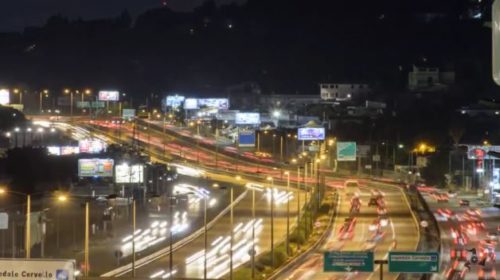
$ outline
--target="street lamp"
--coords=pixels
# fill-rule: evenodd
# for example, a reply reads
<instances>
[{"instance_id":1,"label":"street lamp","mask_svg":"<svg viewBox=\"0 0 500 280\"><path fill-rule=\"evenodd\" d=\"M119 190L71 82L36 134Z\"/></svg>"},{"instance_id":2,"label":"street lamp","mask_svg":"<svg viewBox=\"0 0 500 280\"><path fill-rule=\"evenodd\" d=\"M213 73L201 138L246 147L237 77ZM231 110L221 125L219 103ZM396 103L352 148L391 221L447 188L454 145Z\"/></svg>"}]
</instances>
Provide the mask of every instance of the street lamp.
<instances>
[{"instance_id":1,"label":"street lamp","mask_svg":"<svg viewBox=\"0 0 500 280\"><path fill-rule=\"evenodd\" d=\"M30 194L27 194L19 192L7 190L3 188L0 188L0 195L4 195L8 193L11 193L16 195L25 196L26 198L26 223L25 230L26 228L25 235L25 257L26 259L30 259L31 253L31 239L30 241L31 235L30 237L31 231L30 221L31 207L31 198Z\"/></svg>"},{"instance_id":2,"label":"street lamp","mask_svg":"<svg viewBox=\"0 0 500 280\"><path fill-rule=\"evenodd\" d=\"M287 231L286 243L286 247L287 255L291 254L290 253L289 240L289 234L290 234L289 230L290 226L290 222L289 218L290 218L289 214L290 210L290 199L287 198L287 228L286 233ZM290 192L289 193L290 183L290 172L286 170L285 174L287 177L287 195L288 196Z\"/></svg>"},{"instance_id":3,"label":"street lamp","mask_svg":"<svg viewBox=\"0 0 500 280\"><path fill-rule=\"evenodd\" d=\"M16 88L13 90L14 94L19 94L19 103L22 104L23 102L22 94L22 90L20 90Z\"/></svg>"},{"instance_id":4,"label":"street lamp","mask_svg":"<svg viewBox=\"0 0 500 280\"><path fill-rule=\"evenodd\" d=\"M266 178L266 180L271 182L271 266L274 270L274 181L273 177L270 176Z\"/></svg>"},{"instance_id":5,"label":"street lamp","mask_svg":"<svg viewBox=\"0 0 500 280\"><path fill-rule=\"evenodd\" d=\"M40 113L42 113L43 107L43 96L48 97L49 91L46 89L42 91L40 91L39 96L39 109Z\"/></svg>"},{"instance_id":6,"label":"street lamp","mask_svg":"<svg viewBox=\"0 0 500 280\"><path fill-rule=\"evenodd\" d=\"M85 230L84 251L84 275L86 278L89 274L90 267L89 258L89 235L90 237L89 230L90 225L89 218L89 207L90 209L89 201L85 201ZM68 195L64 194L61 194L57 196L57 200L61 203L66 203L69 199Z\"/></svg>"},{"instance_id":7,"label":"street lamp","mask_svg":"<svg viewBox=\"0 0 500 280\"><path fill-rule=\"evenodd\" d=\"M69 89L64 89L64 93L66 94L70 94L70 115L72 118L73 114L73 91L72 91Z\"/></svg>"}]
</instances>

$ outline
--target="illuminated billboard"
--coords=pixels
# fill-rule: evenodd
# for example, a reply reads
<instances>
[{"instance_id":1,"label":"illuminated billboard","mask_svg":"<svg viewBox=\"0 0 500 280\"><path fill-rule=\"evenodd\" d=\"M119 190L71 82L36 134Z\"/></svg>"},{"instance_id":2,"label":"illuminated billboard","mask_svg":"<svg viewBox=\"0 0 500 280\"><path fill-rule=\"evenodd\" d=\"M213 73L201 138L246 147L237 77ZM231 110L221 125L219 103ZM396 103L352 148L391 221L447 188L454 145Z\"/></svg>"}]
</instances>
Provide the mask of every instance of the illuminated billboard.
<instances>
[{"instance_id":1,"label":"illuminated billboard","mask_svg":"<svg viewBox=\"0 0 500 280\"><path fill-rule=\"evenodd\" d=\"M134 118L136 114L136 110L134 109L123 109L122 112L122 118L125 119L132 119Z\"/></svg>"},{"instance_id":2,"label":"illuminated billboard","mask_svg":"<svg viewBox=\"0 0 500 280\"><path fill-rule=\"evenodd\" d=\"M105 150L106 148L106 144L104 141L97 139L85 139L79 141L79 149L80 153L91 153L89 154L99 153Z\"/></svg>"},{"instance_id":3,"label":"illuminated billboard","mask_svg":"<svg viewBox=\"0 0 500 280\"><path fill-rule=\"evenodd\" d=\"M144 181L144 165L140 164L131 165L131 166L127 164L121 164L116 166L115 171L115 182L118 183L143 183Z\"/></svg>"},{"instance_id":4,"label":"illuminated billboard","mask_svg":"<svg viewBox=\"0 0 500 280\"><path fill-rule=\"evenodd\" d=\"M167 96L166 99L165 103L167 107L171 107L176 108L181 106L185 99L185 97L184 96L174 95L172 96Z\"/></svg>"},{"instance_id":5,"label":"illuminated billboard","mask_svg":"<svg viewBox=\"0 0 500 280\"><path fill-rule=\"evenodd\" d=\"M497 157L489 155L488 153L491 152L499 153L500 155L500 146L485 146L467 145L467 151L468 159L476 159L480 160L491 159L497 159Z\"/></svg>"},{"instance_id":6,"label":"illuminated billboard","mask_svg":"<svg viewBox=\"0 0 500 280\"><path fill-rule=\"evenodd\" d=\"M119 101L119 92L117 91L99 91L98 95L98 99L101 101Z\"/></svg>"},{"instance_id":7,"label":"illuminated billboard","mask_svg":"<svg viewBox=\"0 0 500 280\"><path fill-rule=\"evenodd\" d=\"M317 140L324 140L325 138L325 128L321 127L307 127L303 128L299 128L298 131L298 140L302 141Z\"/></svg>"},{"instance_id":8,"label":"illuminated billboard","mask_svg":"<svg viewBox=\"0 0 500 280\"><path fill-rule=\"evenodd\" d=\"M94 158L96 159L79 159L78 164L78 177L113 177L113 169L114 163L113 159L100 159Z\"/></svg>"},{"instance_id":9,"label":"illuminated billboard","mask_svg":"<svg viewBox=\"0 0 500 280\"><path fill-rule=\"evenodd\" d=\"M249 125L257 125L261 123L260 117L260 113L236 113L235 118L235 122L236 124Z\"/></svg>"},{"instance_id":10,"label":"illuminated billboard","mask_svg":"<svg viewBox=\"0 0 500 280\"><path fill-rule=\"evenodd\" d=\"M241 147L255 147L256 139L255 131L239 131L238 145Z\"/></svg>"},{"instance_id":11,"label":"illuminated billboard","mask_svg":"<svg viewBox=\"0 0 500 280\"><path fill-rule=\"evenodd\" d=\"M10 103L10 91L7 89L0 89L0 105L5 105Z\"/></svg>"},{"instance_id":12,"label":"illuminated billboard","mask_svg":"<svg viewBox=\"0 0 500 280\"><path fill-rule=\"evenodd\" d=\"M198 107L204 107L220 109L226 110L229 109L229 99L225 98L207 98L205 99L198 99Z\"/></svg>"},{"instance_id":13,"label":"illuminated billboard","mask_svg":"<svg viewBox=\"0 0 500 280\"><path fill-rule=\"evenodd\" d=\"M78 154L79 152L79 147L77 146L48 146L47 149L49 155L57 155L55 156L67 155Z\"/></svg>"},{"instance_id":14,"label":"illuminated billboard","mask_svg":"<svg viewBox=\"0 0 500 280\"><path fill-rule=\"evenodd\" d=\"M198 99L192 98L186 98L184 102L184 109L190 110L194 109L198 109L199 108L198 103Z\"/></svg>"},{"instance_id":15,"label":"illuminated billboard","mask_svg":"<svg viewBox=\"0 0 500 280\"><path fill-rule=\"evenodd\" d=\"M58 156L61 155L61 148L58 146L48 146L47 149L49 155L54 155Z\"/></svg>"}]
</instances>

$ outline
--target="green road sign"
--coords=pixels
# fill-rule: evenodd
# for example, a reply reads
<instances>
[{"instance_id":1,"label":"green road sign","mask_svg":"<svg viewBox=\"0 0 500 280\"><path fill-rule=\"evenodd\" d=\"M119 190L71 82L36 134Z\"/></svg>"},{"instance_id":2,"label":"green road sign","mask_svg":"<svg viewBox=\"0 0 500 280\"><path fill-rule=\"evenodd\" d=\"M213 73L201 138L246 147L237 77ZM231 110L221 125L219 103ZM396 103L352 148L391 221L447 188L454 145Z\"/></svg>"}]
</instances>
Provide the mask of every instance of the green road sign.
<instances>
[{"instance_id":1,"label":"green road sign","mask_svg":"<svg viewBox=\"0 0 500 280\"><path fill-rule=\"evenodd\" d=\"M366 272L372 272L374 269L374 256L373 252L355 251L333 251L329 252L324 252L324 272L349 272L353 271Z\"/></svg>"},{"instance_id":2,"label":"green road sign","mask_svg":"<svg viewBox=\"0 0 500 280\"><path fill-rule=\"evenodd\" d=\"M340 161L356 161L356 151L357 149L356 142L337 142L337 160Z\"/></svg>"},{"instance_id":3,"label":"green road sign","mask_svg":"<svg viewBox=\"0 0 500 280\"><path fill-rule=\"evenodd\" d=\"M389 252L389 261L388 259L389 272L417 273L437 273L439 270L439 253L435 252Z\"/></svg>"}]
</instances>

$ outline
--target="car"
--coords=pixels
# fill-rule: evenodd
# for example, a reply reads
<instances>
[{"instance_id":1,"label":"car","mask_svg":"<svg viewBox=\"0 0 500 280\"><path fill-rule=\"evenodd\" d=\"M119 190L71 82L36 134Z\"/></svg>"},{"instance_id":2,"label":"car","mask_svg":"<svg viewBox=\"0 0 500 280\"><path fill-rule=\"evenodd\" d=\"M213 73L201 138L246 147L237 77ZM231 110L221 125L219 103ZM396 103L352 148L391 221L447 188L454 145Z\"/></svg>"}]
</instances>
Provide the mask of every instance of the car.
<instances>
[{"instance_id":1,"label":"car","mask_svg":"<svg viewBox=\"0 0 500 280\"><path fill-rule=\"evenodd\" d=\"M453 243L458 246L463 246L467 245L469 240L467 235L464 231L457 229L452 228L451 231L451 235L453 239Z\"/></svg>"},{"instance_id":2,"label":"car","mask_svg":"<svg viewBox=\"0 0 500 280\"><path fill-rule=\"evenodd\" d=\"M380 215L386 215L387 213L387 209L384 207L377 207L377 214Z\"/></svg>"},{"instance_id":3,"label":"car","mask_svg":"<svg viewBox=\"0 0 500 280\"><path fill-rule=\"evenodd\" d=\"M447 202L449 201L449 197L448 194L442 193L437 195L436 194L436 198L437 202Z\"/></svg>"},{"instance_id":4,"label":"car","mask_svg":"<svg viewBox=\"0 0 500 280\"><path fill-rule=\"evenodd\" d=\"M350 217L345 219L343 224L339 230L339 240L343 240L350 239L353 237L354 232L354 228L356 224L356 218Z\"/></svg>"},{"instance_id":5,"label":"car","mask_svg":"<svg viewBox=\"0 0 500 280\"><path fill-rule=\"evenodd\" d=\"M347 188L358 188L359 186L359 182L357 180L353 180L349 179L344 182L344 186Z\"/></svg>"},{"instance_id":6,"label":"car","mask_svg":"<svg viewBox=\"0 0 500 280\"><path fill-rule=\"evenodd\" d=\"M462 206L470 206L470 201L465 199L461 199L459 202L459 205Z\"/></svg>"},{"instance_id":7,"label":"car","mask_svg":"<svg viewBox=\"0 0 500 280\"><path fill-rule=\"evenodd\" d=\"M498 234L494 232L491 232L487 233L487 236L489 240L496 241L498 240Z\"/></svg>"}]
</instances>

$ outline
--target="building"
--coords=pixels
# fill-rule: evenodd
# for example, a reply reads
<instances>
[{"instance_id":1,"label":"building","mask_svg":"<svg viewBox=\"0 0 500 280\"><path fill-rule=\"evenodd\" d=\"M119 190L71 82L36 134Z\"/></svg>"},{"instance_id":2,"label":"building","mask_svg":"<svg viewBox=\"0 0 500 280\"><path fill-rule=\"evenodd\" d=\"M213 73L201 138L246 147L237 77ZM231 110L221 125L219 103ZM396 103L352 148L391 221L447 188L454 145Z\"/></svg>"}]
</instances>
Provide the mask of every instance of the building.
<instances>
[{"instance_id":1,"label":"building","mask_svg":"<svg viewBox=\"0 0 500 280\"><path fill-rule=\"evenodd\" d=\"M411 91L436 91L446 89L447 87L455 82L455 71L441 71L436 67L420 67L413 65L413 69L409 72L408 77L408 89Z\"/></svg>"},{"instance_id":2,"label":"building","mask_svg":"<svg viewBox=\"0 0 500 280\"><path fill-rule=\"evenodd\" d=\"M339 101L337 102L356 100L368 95L371 91L370 87L366 84L361 83L355 84L350 84L346 83L342 84L326 83L320 83L320 95L322 100L327 101Z\"/></svg>"}]
</instances>

